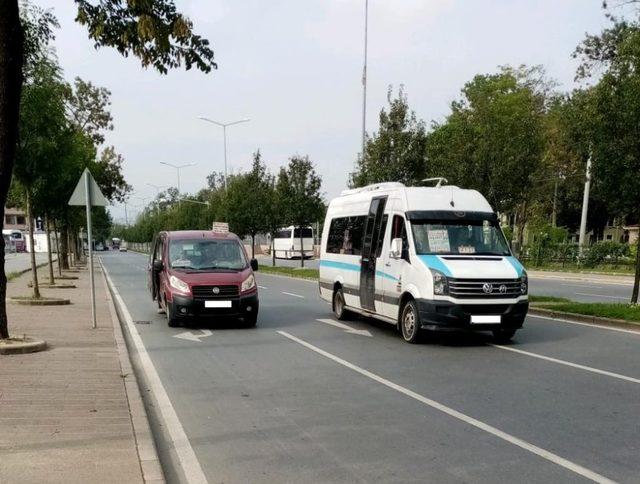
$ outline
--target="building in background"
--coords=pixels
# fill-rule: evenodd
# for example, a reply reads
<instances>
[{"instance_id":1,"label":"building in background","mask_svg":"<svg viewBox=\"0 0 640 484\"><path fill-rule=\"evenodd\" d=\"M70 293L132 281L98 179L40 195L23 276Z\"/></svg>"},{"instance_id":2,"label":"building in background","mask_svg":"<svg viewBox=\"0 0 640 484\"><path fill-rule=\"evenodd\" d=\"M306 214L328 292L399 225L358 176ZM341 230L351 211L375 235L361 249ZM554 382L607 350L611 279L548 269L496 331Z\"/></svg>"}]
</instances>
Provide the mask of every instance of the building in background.
<instances>
[{"instance_id":1,"label":"building in background","mask_svg":"<svg viewBox=\"0 0 640 484\"><path fill-rule=\"evenodd\" d=\"M14 230L27 231L27 222L25 214L23 210L15 208L7 207L4 211L4 229L10 230Z\"/></svg>"}]
</instances>

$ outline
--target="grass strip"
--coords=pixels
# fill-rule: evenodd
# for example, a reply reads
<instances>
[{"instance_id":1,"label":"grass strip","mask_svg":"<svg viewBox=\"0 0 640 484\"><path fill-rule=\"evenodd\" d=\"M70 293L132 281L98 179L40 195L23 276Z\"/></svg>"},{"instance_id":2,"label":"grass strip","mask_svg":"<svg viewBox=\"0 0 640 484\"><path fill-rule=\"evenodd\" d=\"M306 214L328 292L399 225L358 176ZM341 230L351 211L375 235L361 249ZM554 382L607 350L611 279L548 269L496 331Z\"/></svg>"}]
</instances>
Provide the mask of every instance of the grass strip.
<instances>
[{"instance_id":1,"label":"grass strip","mask_svg":"<svg viewBox=\"0 0 640 484\"><path fill-rule=\"evenodd\" d=\"M640 324L640 305L634 305L615 303L591 303L571 302L559 303L546 303L536 304L536 307L558 311L583 315L624 320Z\"/></svg>"},{"instance_id":2,"label":"grass strip","mask_svg":"<svg viewBox=\"0 0 640 484\"><path fill-rule=\"evenodd\" d=\"M536 295L531 295L531 293L528 297L530 303L566 303L571 302L570 300L565 298L552 296Z\"/></svg>"},{"instance_id":3,"label":"grass strip","mask_svg":"<svg viewBox=\"0 0 640 484\"><path fill-rule=\"evenodd\" d=\"M282 267L279 266L273 267L272 266L260 265L259 272L270 274L274 274L297 278L300 278L312 280L317 280L319 277L319 270L311 268Z\"/></svg>"}]
</instances>

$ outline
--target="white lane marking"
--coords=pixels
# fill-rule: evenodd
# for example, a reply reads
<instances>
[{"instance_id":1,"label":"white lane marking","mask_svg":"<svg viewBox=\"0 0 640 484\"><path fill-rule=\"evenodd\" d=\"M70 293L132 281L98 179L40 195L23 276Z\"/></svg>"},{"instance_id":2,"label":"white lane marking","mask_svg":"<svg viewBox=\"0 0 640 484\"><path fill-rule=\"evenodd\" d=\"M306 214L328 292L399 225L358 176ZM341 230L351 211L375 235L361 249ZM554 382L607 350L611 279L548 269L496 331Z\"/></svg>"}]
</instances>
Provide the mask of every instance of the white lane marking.
<instances>
[{"instance_id":1,"label":"white lane marking","mask_svg":"<svg viewBox=\"0 0 640 484\"><path fill-rule=\"evenodd\" d=\"M604 295L589 293L581 293L577 292L574 294L578 295L587 296L598 297L616 299L620 299L625 300L629 299L628 297L614 296Z\"/></svg>"},{"instance_id":2,"label":"white lane marking","mask_svg":"<svg viewBox=\"0 0 640 484\"><path fill-rule=\"evenodd\" d=\"M202 332L199 334L188 331L173 336L173 337L196 342L202 342L201 339L213 335L212 331L204 329L200 331Z\"/></svg>"},{"instance_id":3,"label":"white lane marking","mask_svg":"<svg viewBox=\"0 0 640 484\"><path fill-rule=\"evenodd\" d=\"M304 296L292 293L286 292L283 291L282 293L286 295L287 295L299 298L304 298Z\"/></svg>"},{"instance_id":4,"label":"white lane marking","mask_svg":"<svg viewBox=\"0 0 640 484\"><path fill-rule=\"evenodd\" d=\"M635 383L640 384L640 379L629 377L624 375L603 370L579 364L534 353L533 353L502 345L490 344L490 346L500 349L517 353L536 358L555 363L583 370L590 372L623 380Z\"/></svg>"},{"instance_id":5,"label":"white lane marking","mask_svg":"<svg viewBox=\"0 0 640 484\"><path fill-rule=\"evenodd\" d=\"M317 319L316 321L333 326L339 328L343 330L347 333L359 335L364 336L372 337L372 334L367 330L358 330L347 325L330 319Z\"/></svg>"},{"instance_id":6,"label":"white lane marking","mask_svg":"<svg viewBox=\"0 0 640 484\"><path fill-rule=\"evenodd\" d=\"M567 459L505 432L499 429L442 404L375 374L311 344L284 331L278 331L279 334L319 354L368 378L450 416L470 425L543 458L568 470L593 481L601 483L614 484L612 480Z\"/></svg>"},{"instance_id":7,"label":"white lane marking","mask_svg":"<svg viewBox=\"0 0 640 484\"><path fill-rule=\"evenodd\" d=\"M103 263L102 268L117 302L121 310L130 335L140 359L141 365L156 401L166 428L168 432L187 482L195 484L204 484L208 483L200 464L159 376L125 304Z\"/></svg>"},{"instance_id":8,"label":"white lane marking","mask_svg":"<svg viewBox=\"0 0 640 484\"><path fill-rule=\"evenodd\" d=\"M574 283L570 284L563 283L562 286L575 287L588 287L594 289L603 289L603 287L601 286L593 286L587 283L578 284Z\"/></svg>"},{"instance_id":9,"label":"white lane marking","mask_svg":"<svg viewBox=\"0 0 640 484\"><path fill-rule=\"evenodd\" d=\"M574 321L569 320L561 318L557 318L539 315L534 315L532 314L527 317L571 324L590 327L606 330L625 333L640 336L640 324L638 330L633 330L601 325L593 323L589 323Z\"/></svg>"},{"instance_id":10,"label":"white lane marking","mask_svg":"<svg viewBox=\"0 0 640 484\"><path fill-rule=\"evenodd\" d=\"M568 470L595 482L613 484L614 481L584 467L570 461L560 456L514 436L476 419L444 405L388 380L358 366L317 347L284 331L276 331L281 335L325 357L362 375L448 415L497 437L505 441L541 457Z\"/></svg>"},{"instance_id":11,"label":"white lane marking","mask_svg":"<svg viewBox=\"0 0 640 484\"><path fill-rule=\"evenodd\" d=\"M263 289L267 289L267 288L266 286L258 285L258 288Z\"/></svg>"},{"instance_id":12,"label":"white lane marking","mask_svg":"<svg viewBox=\"0 0 640 484\"><path fill-rule=\"evenodd\" d=\"M593 281L593 279L564 277L560 276L543 276L535 274L529 274L529 279L538 279L543 280L547 279L556 280L572 281L579 282L583 281L588 283ZM629 286L633 286L633 281L616 281L609 279L595 279L598 284Z\"/></svg>"}]
</instances>

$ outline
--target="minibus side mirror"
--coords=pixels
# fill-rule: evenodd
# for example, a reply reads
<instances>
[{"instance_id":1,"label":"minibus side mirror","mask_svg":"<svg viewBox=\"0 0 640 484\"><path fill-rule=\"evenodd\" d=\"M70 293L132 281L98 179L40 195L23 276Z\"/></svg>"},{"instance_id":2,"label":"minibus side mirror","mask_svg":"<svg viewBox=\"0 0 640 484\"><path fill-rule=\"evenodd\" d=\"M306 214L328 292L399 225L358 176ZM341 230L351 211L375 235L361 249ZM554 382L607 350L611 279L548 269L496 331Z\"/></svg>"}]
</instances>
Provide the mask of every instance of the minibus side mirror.
<instances>
[{"instance_id":1,"label":"minibus side mirror","mask_svg":"<svg viewBox=\"0 0 640 484\"><path fill-rule=\"evenodd\" d=\"M258 271L258 263L257 259L253 258L250 262L250 265L253 271Z\"/></svg>"},{"instance_id":2,"label":"minibus side mirror","mask_svg":"<svg viewBox=\"0 0 640 484\"><path fill-rule=\"evenodd\" d=\"M154 273L155 272L159 272L163 270L164 266L162 260L154 260L152 265Z\"/></svg>"},{"instance_id":3,"label":"minibus side mirror","mask_svg":"<svg viewBox=\"0 0 640 484\"><path fill-rule=\"evenodd\" d=\"M400 259L402 256L403 247L403 243L402 238L396 238L391 241L390 253L389 254L391 258L396 259Z\"/></svg>"}]
</instances>

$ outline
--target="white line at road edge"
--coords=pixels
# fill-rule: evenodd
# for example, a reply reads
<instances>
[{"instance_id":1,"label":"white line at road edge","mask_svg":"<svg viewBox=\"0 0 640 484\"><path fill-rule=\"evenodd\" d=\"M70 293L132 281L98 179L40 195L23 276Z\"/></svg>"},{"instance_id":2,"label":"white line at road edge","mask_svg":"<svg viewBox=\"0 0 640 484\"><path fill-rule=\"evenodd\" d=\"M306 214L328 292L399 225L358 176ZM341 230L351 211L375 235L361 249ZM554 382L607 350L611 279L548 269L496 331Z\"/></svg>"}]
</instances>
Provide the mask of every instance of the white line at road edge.
<instances>
[{"instance_id":1,"label":"white line at road edge","mask_svg":"<svg viewBox=\"0 0 640 484\"><path fill-rule=\"evenodd\" d=\"M204 484L208 482L192 447L165 389L127 308L122 298L116 288L105 266L102 264L102 268L111 288L114 297L122 312L126 325L139 357L141 365L156 401L164 423L176 452L181 467L187 481L191 484Z\"/></svg>"},{"instance_id":2,"label":"white line at road edge","mask_svg":"<svg viewBox=\"0 0 640 484\"><path fill-rule=\"evenodd\" d=\"M491 344L490 346L500 349L517 353L563 365L610 377L635 383L640 384L640 379L635 378L587 366L538 354L529 352L506 346L501 345Z\"/></svg>"},{"instance_id":3,"label":"white line at road edge","mask_svg":"<svg viewBox=\"0 0 640 484\"><path fill-rule=\"evenodd\" d=\"M616 299L620 299L625 300L630 298L626 297L605 295L604 295L589 293L583 293L577 292L574 294L578 295L587 296L598 297Z\"/></svg>"},{"instance_id":4,"label":"white line at road edge","mask_svg":"<svg viewBox=\"0 0 640 484\"><path fill-rule=\"evenodd\" d=\"M286 292L283 291L282 293L286 295L287 295L299 298L304 298L304 296L292 293Z\"/></svg>"},{"instance_id":5,"label":"white line at road edge","mask_svg":"<svg viewBox=\"0 0 640 484\"><path fill-rule=\"evenodd\" d=\"M640 337L640 330L632 330L602 325L597 324L593 323L588 323L568 320L566 319L532 314L528 314L527 317L532 318L536 318L551 321L566 323L583 326L591 327L599 329L632 334Z\"/></svg>"},{"instance_id":6,"label":"white line at road edge","mask_svg":"<svg viewBox=\"0 0 640 484\"><path fill-rule=\"evenodd\" d=\"M321 349L284 331L276 331L281 335L327 358L383 385L455 418L541 457L568 470L595 482L612 484L614 481L586 468L572 462L551 452L536 446L487 424L403 387Z\"/></svg>"}]
</instances>

